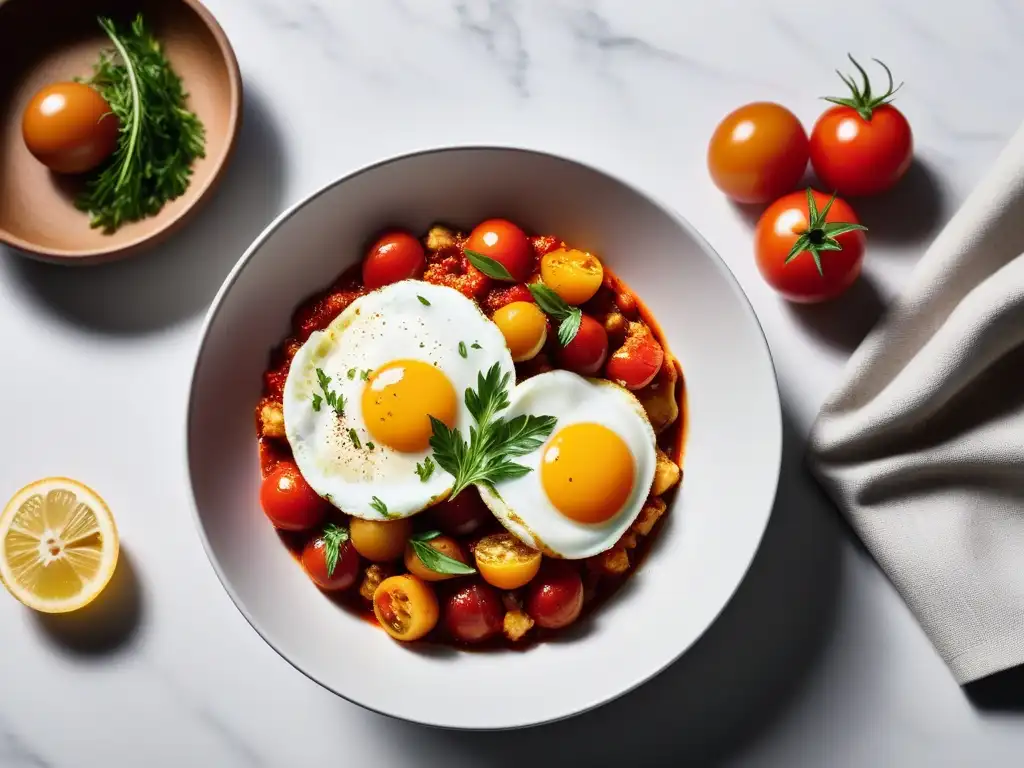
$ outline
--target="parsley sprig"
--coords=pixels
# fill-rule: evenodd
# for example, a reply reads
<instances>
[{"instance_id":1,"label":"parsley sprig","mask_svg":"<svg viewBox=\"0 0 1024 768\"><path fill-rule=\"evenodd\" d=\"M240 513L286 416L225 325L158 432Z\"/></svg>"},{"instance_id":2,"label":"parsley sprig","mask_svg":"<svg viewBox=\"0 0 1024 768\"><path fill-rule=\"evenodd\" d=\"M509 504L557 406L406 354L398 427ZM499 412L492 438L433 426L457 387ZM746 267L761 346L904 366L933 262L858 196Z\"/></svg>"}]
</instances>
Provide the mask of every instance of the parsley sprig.
<instances>
[{"instance_id":1,"label":"parsley sprig","mask_svg":"<svg viewBox=\"0 0 1024 768\"><path fill-rule=\"evenodd\" d=\"M386 504L377 496L372 496L370 506L383 517L386 519L392 519L394 516L389 511Z\"/></svg>"},{"instance_id":2,"label":"parsley sprig","mask_svg":"<svg viewBox=\"0 0 1024 768\"><path fill-rule=\"evenodd\" d=\"M579 330L582 320L582 312L579 307L571 306L560 297L553 289L541 282L528 284L530 292L540 309L559 322L558 333L558 340L563 347L568 345L575 337Z\"/></svg>"},{"instance_id":3,"label":"parsley sprig","mask_svg":"<svg viewBox=\"0 0 1024 768\"><path fill-rule=\"evenodd\" d=\"M497 415L509 406L508 389L510 373L502 373L500 364L496 363L485 373L479 372L476 391L468 387L465 393L465 403L477 425L470 426L468 443L460 431L451 428L431 415L433 432L430 442L435 463L456 478L449 498L453 498L468 486L474 484L492 485L499 481L521 477L532 470L510 459L525 455L540 447L554 429L556 418L552 416L521 415L508 420Z\"/></svg>"},{"instance_id":4,"label":"parsley sprig","mask_svg":"<svg viewBox=\"0 0 1024 768\"><path fill-rule=\"evenodd\" d=\"M332 377L326 375L324 371L320 368L315 369L319 385L324 395L314 393L313 398L312 406L315 411L319 411L322 401L326 401L329 406L341 417L344 413L344 407L345 403L343 395L330 389L329 385L332 381Z\"/></svg>"},{"instance_id":5,"label":"parsley sprig","mask_svg":"<svg viewBox=\"0 0 1024 768\"><path fill-rule=\"evenodd\" d=\"M433 473L436 465L430 456L426 456L422 463L417 463L415 470L416 473L422 482L427 482Z\"/></svg>"},{"instance_id":6,"label":"parsley sprig","mask_svg":"<svg viewBox=\"0 0 1024 768\"><path fill-rule=\"evenodd\" d=\"M349 532L346 528L333 524L327 524L324 529L322 537L324 544L324 555L328 579L332 576L339 558L340 548L343 544L349 540Z\"/></svg>"},{"instance_id":7,"label":"parsley sprig","mask_svg":"<svg viewBox=\"0 0 1024 768\"><path fill-rule=\"evenodd\" d=\"M433 530L414 534L410 537L409 542L416 555L424 565L430 570L440 574L451 575L464 575L476 573L476 569L460 561L446 555L431 546L429 542L440 536L440 531Z\"/></svg>"}]
</instances>

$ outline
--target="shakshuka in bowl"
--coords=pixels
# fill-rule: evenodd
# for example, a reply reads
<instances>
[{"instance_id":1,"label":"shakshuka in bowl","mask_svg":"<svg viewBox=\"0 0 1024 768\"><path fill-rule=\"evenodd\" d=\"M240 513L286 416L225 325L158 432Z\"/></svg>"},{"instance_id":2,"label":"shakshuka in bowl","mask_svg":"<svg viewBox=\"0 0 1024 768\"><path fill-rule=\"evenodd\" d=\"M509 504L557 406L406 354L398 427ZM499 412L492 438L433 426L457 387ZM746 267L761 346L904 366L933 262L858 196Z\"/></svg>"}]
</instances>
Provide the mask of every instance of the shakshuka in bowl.
<instances>
[{"instance_id":1,"label":"shakshuka in bowl","mask_svg":"<svg viewBox=\"0 0 1024 768\"><path fill-rule=\"evenodd\" d=\"M283 215L260 236L226 280L208 316L193 378L188 417L189 465L200 531L219 577L246 618L281 655L318 683L370 709L424 724L461 728L510 728L556 720L604 703L655 675L688 648L723 609L754 556L772 507L781 455L780 411L771 361L757 321L732 276L706 243L680 218L621 181L571 160L515 149L469 148L426 152L387 161L338 180Z\"/></svg>"}]
</instances>

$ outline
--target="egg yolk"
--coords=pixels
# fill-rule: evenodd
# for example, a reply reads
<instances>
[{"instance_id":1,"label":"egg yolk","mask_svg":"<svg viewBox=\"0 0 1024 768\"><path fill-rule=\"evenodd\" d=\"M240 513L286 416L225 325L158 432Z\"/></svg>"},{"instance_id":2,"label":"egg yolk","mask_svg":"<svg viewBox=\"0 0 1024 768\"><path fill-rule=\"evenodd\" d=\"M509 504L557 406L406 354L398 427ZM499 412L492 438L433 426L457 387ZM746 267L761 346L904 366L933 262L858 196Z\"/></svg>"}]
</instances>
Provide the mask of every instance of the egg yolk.
<instances>
[{"instance_id":1,"label":"egg yolk","mask_svg":"<svg viewBox=\"0 0 1024 768\"><path fill-rule=\"evenodd\" d=\"M558 511L570 519L582 523L602 523L616 516L622 509L632 490L634 482L634 463L632 455L624 440L609 428L595 423L577 423L560 430L552 437L544 451L540 472L542 486L548 498Z\"/></svg>"},{"instance_id":2,"label":"egg yolk","mask_svg":"<svg viewBox=\"0 0 1024 768\"><path fill-rule=\"evenodd\" d=\"M446 375L433 365L418 360L396 360L382 366L371 374L362 393L361 406L366 427L376 442L402 452L417 452L427 449L432 432L431 415L450 427L454 427L457 413L457 397L454 387Z\"/></svg>"}]
</instances>

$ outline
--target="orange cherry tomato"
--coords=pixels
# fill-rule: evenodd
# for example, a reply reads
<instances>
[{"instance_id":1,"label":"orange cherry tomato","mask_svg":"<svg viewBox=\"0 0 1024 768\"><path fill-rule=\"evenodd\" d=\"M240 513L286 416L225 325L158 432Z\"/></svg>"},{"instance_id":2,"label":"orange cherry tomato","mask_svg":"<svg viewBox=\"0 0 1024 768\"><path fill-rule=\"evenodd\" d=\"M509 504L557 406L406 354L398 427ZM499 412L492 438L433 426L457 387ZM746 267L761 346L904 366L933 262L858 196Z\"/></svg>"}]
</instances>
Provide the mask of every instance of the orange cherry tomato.
<instances>
[{"instance_id":1,"label":"orange cherry tomato","mask_svg":"<svg viewBox=\"0 0 1024 768\"><path fill-rule=\"evenodd\" d=\"M412 520L408 518L386 521L365 520L353 517L349 524L351 543L360 555L374 562L387 562L398 559L402 556L413 529Z\"/></svg>"},{"instance_id":2,"label":"orange cherry tomato","mask_svg":"<svg viewBox=\"0 0 1024 768\"><path fill-rule=\"evenodd\" d=\"M374 615L384 630L395 639L403 641L412 641L422 638L435 627L439 618L439 605L433 589L427 584L413 575L403 574L384 579L377 587L373 596Z\"/></svg>"},{"instance_id":3,"label":"orange cherry tomato","mask_svg":"<svg viewBox=\"0 0 1024 768\"><path fill-rule=\"evenodd\" d=\"M282 461L263 481L260 491L260 499L264 512L274 525L279 529L296 531L309 529L319 524L325 516L328 505L307 483L294 463L290 461Z\"/></svg>"},{"instance_id":4,"label":"orange cherry tomato","mask_svg":"<svg viewBox=\"0 0 1024 768\"><path fill-rule=\"evenodd\" d=\"M500 533L486 536L478 542L474 550L476 566L483 579L499 589L511 590L521 587L530 582L540 569L542 557L540 552L524 544L510 533Z\"/></svg>"},{"instance_id":5,"label":"orange cherry tomato","mask_svg":"<svg viewBox=\"0 0 1024 768\"><path fill-rule=\"evenodd\" d=\"M449 574L439 573L429 568L420 558L410 542L406 547L404 557L404 565L409 572L427 582L441 581L455 578L457 574ZM460 544L453 538L444 535L440 535L426 542L426 545L446 556L465 564L469 562Z\"/></svg>"},{"instance_id":6,"label":"orange cherry tomato","mask_svg":"<svg viewBox=\"0 0 1024 768\"><path fill-rule=\"evenodd\" d=\"M651 383L660 370L664 361L664 351L661 345L655 338L650 328L641 322L631 321L628 327L626 339L621 347L609 358L606 368L607 378L630 390L641 389Z\"/></svg>"},{"instance_id":7,"label":"orange cherry tomato","mask_svg":"<svg viewBox=\"0 0 1024 768\"><path fill-rule=\"evenodd\" d=\"M119 120L111 111L109 105L97 91L85 84L72 82L60 82L44 87L32 97L23 115L22 126L23 138L28 149L38 160L55 172L69 174L83 173L96 167L109 157L116 149L119 133Z\"/></svg>"},{"instance_id":8,"label":"orange cherry tomato","mask_svg":"<svg viewBox=\"0 0 1024 768\"><path fill-rule=\"evenodd\" d=\"M796 116L786 108L774 103L756 102L739 108L725 117L716 128L709 144L707 159L709 172L715 185L730 198L742 203L766 203L792 190L799 182L805 171L808 159L808 141L806 133Z\"/></svg>"},{"instance_id":9,"label":"orange cherry tomato","mask_svg":"<svg viewBox=\"0 0 1024 768\"><path fill-rule=\"evenodd\" d=\"M757 265L764 279L788 300L805 303L817 302L836 297L847 289L860 274L865 248L865 237L852 208L842 199L836 198L823 216L831 197L817 191L812 192L819 218L818 226L812 227L807 192L795 192L780 199L766 209L757 224L755 235L755 252ZM808 238L808 249L790 260L790 252L803 234ZM817 262L813 251L830 237L842 250L819 250ZM836 228L841 223L857 227L856 229Z\"/></svg>"},{"instance_id":10,"label":"orange cherry tomato","mask_svg":"<svg viewBox=\"0 0 1024 768\"><path fill-rule=\"evenodd\" d=\"M483 222L473 229L466 243L465 248L479 253L501 263L516 282L523 282L532 274L535 263L535 254L525 233L515 224L503 219L492 219Z\"/></svg>"},{"instance_id":11,"label":"orange cherry tomato","mask_svg":"<svg viewBox=\"0 0 1024 768\"><path fill-rule=\"evenodd\" d=\"M371 246L363 263L362 275L366 288L372 290L395 282L419 276L422 272L425 264L425 252L420 242L410 234L400 231L393 231L384 235Z\"/></svg>"}]
</instances>

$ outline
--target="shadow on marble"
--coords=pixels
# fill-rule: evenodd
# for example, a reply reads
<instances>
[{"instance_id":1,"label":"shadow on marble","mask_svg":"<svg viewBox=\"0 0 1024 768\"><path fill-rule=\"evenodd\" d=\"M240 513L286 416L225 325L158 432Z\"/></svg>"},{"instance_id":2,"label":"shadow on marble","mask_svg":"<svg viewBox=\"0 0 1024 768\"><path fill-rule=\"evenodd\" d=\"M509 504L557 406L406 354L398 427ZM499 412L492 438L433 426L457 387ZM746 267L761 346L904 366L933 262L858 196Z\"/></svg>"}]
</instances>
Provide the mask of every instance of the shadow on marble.
<instances>
[{"instance_id":1,"label":"shadow on marble","mask_svg":"<svg viewBox=\"0 0 1024 768\"><path fill-rule=\"evenodd\" d=\"M78 268L36 262L0 248L0 252L10 261L9 275L22 283L23 290L68 323L115 335L145 334L179 323L205 311L227 273L255 237L281 209L286 181L286 164L283 141L260 92L246 83L242 123L235 154L214 196L185 228L160 246L122 262Z\"/></svg>"},{"instance_id":2,"label":"shadow on marble","mask_svg":"<svg viewBox=\"0 0 1024 768\"><path fill-rule=\"evenodd\" d=\"M524 755L534 762L543 755L545 764L586 765L706 765L739 755L784 716L833 637L841 583L840 549L845 527L803 466L803 443L787 417L784 421L784 459L777 501L761 548L735 596L706 634L679 660L654 679L624 697L592 712L559 723L516 732L514 749L510 750L508 733L442 731L380 718L367 719L369 726L381 729L376 738L403 743L416 763L522 767Z\"/></svg>"},{"instance_id":3,"label":"shadow on marble","mask_svg":"<svg viewBox=\"0 0 1024 768\"><path fill-rule=\"evenodd\" d=\"M144 619L145 601L132 556L122 546L117 566L110 582L102 593L93 603L78 611L66 614L34 614L37 625L46 641L64 654L78 658L99 660L126 650L136 639Z\"/></svg>"},{"instance_id":4,"label":"shadow on marble","mask_svg":"<svg viewBox=\"0 0 1024 768\"><path fill-rule=\"evenodd\" d=\"M877 286L867 274L863 275L843 294L836 299L818 304L799 304L786 302L787 311L808 332L834 347L847 353L855 350L882 316L885 306Z\"/></svg>"},{"instance_id":5,"label":"shadow on marble","mask_svg":"<svg viewBox=\"0 0 1024 768\"><path fill-rule=\"evenodd\" d=\"M1024 666L1017 666L966 685L963 690L975 707L984 711L1024 713Z\"/></svg>"}]
</instances>

